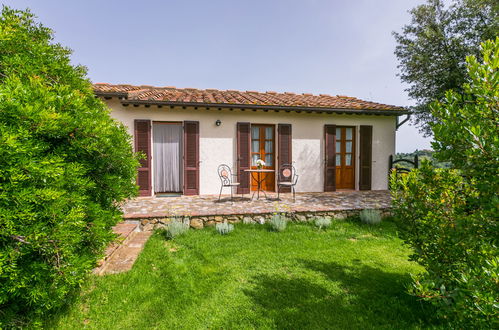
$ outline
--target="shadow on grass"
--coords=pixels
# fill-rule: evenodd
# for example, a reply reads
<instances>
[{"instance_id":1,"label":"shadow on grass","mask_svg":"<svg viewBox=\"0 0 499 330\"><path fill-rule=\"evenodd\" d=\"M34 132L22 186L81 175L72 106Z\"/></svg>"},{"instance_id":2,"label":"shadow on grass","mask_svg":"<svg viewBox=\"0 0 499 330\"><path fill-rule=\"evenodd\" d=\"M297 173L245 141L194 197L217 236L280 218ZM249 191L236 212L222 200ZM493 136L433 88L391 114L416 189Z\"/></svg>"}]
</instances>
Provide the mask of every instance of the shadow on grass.
<instances>
[{"instance_id":1,"label":"shadow on grass","mask_svg":"<svg viewBox=\"0 0 499 330\"><path fill-rule=\"evenodd\" d=\"M393 218L389 217L383 218L381 223L377 224L367 224L362 222L359 217L348 217L345 221L355 227L362 231L368 232L378 237L391 238L397 238L399 237L397 229L397 225Z\"/></svg>"},{"instance_id":2,"label":"shadow on grass","mask_svg":"<svg viewBox=\"0 0 499 330\"><path fill-rule=\"evenodd\" d=\"M325 284L320 281L313 281L303 277L295 278L262 276L254 279L255 288L244 292L261 308L262 315L277 328L374 328L416 328L425 327L435 322L427 316L432 314L431 310L420 303L417 299L406 294L406 286L410 279L408 275L389 273L360 263L350 266L345 266L334 262L328 263L310 260L299 260L308 273L312 271L316 275L325 276L330 283Z\"/></svg>"}]
</instances>

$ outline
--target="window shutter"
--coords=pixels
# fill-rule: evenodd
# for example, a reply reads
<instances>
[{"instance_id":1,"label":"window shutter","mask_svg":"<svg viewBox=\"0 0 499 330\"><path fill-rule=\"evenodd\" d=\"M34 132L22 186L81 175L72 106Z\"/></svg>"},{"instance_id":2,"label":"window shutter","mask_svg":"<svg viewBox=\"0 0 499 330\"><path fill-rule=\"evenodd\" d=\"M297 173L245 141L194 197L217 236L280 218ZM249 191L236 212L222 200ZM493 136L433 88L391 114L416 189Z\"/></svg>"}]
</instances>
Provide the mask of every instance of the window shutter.
<instances>
[{"instance_id":1,"label":"window shutter","mask_svg":"<svg viewBox=\"0 0 499 330\"><path fill-rule=\"evenodd\" d=\"M372 126L360 126L360 163L359 167L360 171L359 176L359 190L371 190L372 174Z\"/></svg>"},{"instance_id":2,"label":"window shutter","mask_svg":"<svg viewBox=\"0 0 499 330\"><path fill-rule=\"evenodd\" d=\"M280 169L282 165L288 164L292 164L292 128L291 124L278 124L278 176L278 182L292 181L292 175L285 179L282 175ZM281 190L283 192L290 192L292 187L282 187Z\"/></svg>"},{"instance_id":3,"label":"window shutter","mask_svg":"<svg viewBox=\"0 0 499 330\"><path fill-rule=\"evenodd\" d=\"M324 177L324 192L332 191L336 191L336 135L336 125L325 125L325 154Z\"/></svg>"},{"instance_id":4,"label":"window shutter","mask_svg":"<svg viewBox=\"0 0 499 330\"><path fill-rule=\"evenodd\" d=\"M145 158L140 160L140 164L138 170L137 180L137 184L139 187L139 196L150 196L152 191L151 186L151 120L135 120L134 124L135 146L135 152L141 152L145 154Z\"/></svg>"},{"instance_id":5,"label":"window shutter","mask_svg":"<svg viewBox=\"0 0 499 330\"><path fill-rule=\"evenodd\" d=\"M245 172L244 170L249 169L251 164L250 161L250 133L250 123L244 122L238 122L237 125L237 178L240 185L238 186L237 193L242 194L246 194L250 193L250 179L249 172Z\"/></svg>"},{"instance_id":6,"label":"window shutter","mask_svg":"<svg viewBox=\"0 0 499 330\"><path fill-rule=\"evenodd\" d=\"M184 195L198 195L199 193L199 121L185 121L184 124Z\"/></svg>"}]
</instances>

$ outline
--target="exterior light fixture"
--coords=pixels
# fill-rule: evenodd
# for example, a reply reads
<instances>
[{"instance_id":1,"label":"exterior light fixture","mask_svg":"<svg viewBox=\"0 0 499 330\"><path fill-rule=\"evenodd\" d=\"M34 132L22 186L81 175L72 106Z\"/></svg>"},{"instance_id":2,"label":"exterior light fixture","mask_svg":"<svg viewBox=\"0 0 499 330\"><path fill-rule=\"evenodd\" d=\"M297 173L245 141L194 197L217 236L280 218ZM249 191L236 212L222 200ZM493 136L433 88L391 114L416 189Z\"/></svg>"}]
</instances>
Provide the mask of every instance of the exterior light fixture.
<instances>
[{"instance_id":1,"label":"exterior light fixture","mask_svg":"<svg viewBox=\"0 0 499 330\"><path fill-rule=\"evenodd\" d=\"M217 119L219 120L216 120L215 124L216 126L220 126L222 124L221 120Z\"/></svg>"}]
</instances>

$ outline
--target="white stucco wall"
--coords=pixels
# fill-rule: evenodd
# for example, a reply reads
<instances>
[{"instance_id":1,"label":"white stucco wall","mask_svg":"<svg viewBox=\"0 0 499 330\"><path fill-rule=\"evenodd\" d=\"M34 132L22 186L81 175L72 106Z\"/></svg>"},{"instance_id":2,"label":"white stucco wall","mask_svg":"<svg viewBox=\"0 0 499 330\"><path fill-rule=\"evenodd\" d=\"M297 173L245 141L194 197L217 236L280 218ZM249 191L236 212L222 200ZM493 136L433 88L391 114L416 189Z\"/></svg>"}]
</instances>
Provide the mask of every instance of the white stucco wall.
<instances>
[{"instance_id":1,"label":"white stucco wall","mask_svg":"<svg viewBox=\"0 0 499 330\"><path fill-rule=\"evenodd\" d=\"M323 192L324 168L324 124L330 124L352 126L356 126L356 166L355 183L358 190L359 142L359 125L373 125L372 176L372 190L386 190L388 186L388 180L387 176L389 155L395 153L395 136L396 116L356 115L321 114L309 113L292 113L268 111L269 112L236 109L232 111L228 109L218 110L210 107L210 111L203 107L197 109L177 107L173 109L164 106L160 108L154 105L147 108L143 106L135 107L131 105L124 107L117 99L105 100L112 110L111 116L124 123L129 128L129 132L133 137L134 119L148 119L154 121L183 121L188 120L199 121L200 143L200 194L219 194L220 184L216 171L219 164L225 163L236 169L236 122L249 122L255 124L275 124L284 123L292 125L292 156L299 178L296 190L300 192ZM218 119L222 121L221 126L217 127L214 122Z\"/></svg>"}]
</instances>

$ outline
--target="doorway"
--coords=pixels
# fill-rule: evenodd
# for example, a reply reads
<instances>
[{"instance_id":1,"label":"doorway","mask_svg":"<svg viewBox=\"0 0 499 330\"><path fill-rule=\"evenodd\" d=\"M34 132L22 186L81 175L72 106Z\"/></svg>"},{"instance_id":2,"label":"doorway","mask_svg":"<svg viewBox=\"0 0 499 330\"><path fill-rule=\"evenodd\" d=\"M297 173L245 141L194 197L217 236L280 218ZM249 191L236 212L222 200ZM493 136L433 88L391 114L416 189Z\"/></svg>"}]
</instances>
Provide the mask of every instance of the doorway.
<instances>
[{"instance_id":1,"label":"doorway","mask_svg":"<svg viewBox=\"0 0 499 330\"><path fill-rule=\"evenodd\" d=\"M268 169L275 170L275 125L253 124L251 126L251 169L257 169L256 161L261 158L265 163L264 169ZM275 192L275 173L261 173L262 179L265 178L262 183L262 190ZM251 177L251 190L253 191L257 190L257 183L254 177L258 176L254 172Z\"/></svg>"},{"instance_id":2,"label":"doorway","mask_svg":"<svg viewBox=\"0 0 499 330\"><path fill-rule=\"evenodd\" d=\"M154 169L153 173L154 181L154 193L182 193L183 189L183 141L182 143L183 130L182 123L170 122L153 122L153 163Z\"/></svg>"},{"instance_id":3,"label":"doorway","mask_svg":"<svg viewBox=\"0 0 499 330\"><path fill-rule=\"evenodd\" d=\"M337 126L336 129L336 146L335 150L336 152L335 156L336 174L336 189L355 189L355 127Z\"/></svg>"}]
</instances>

